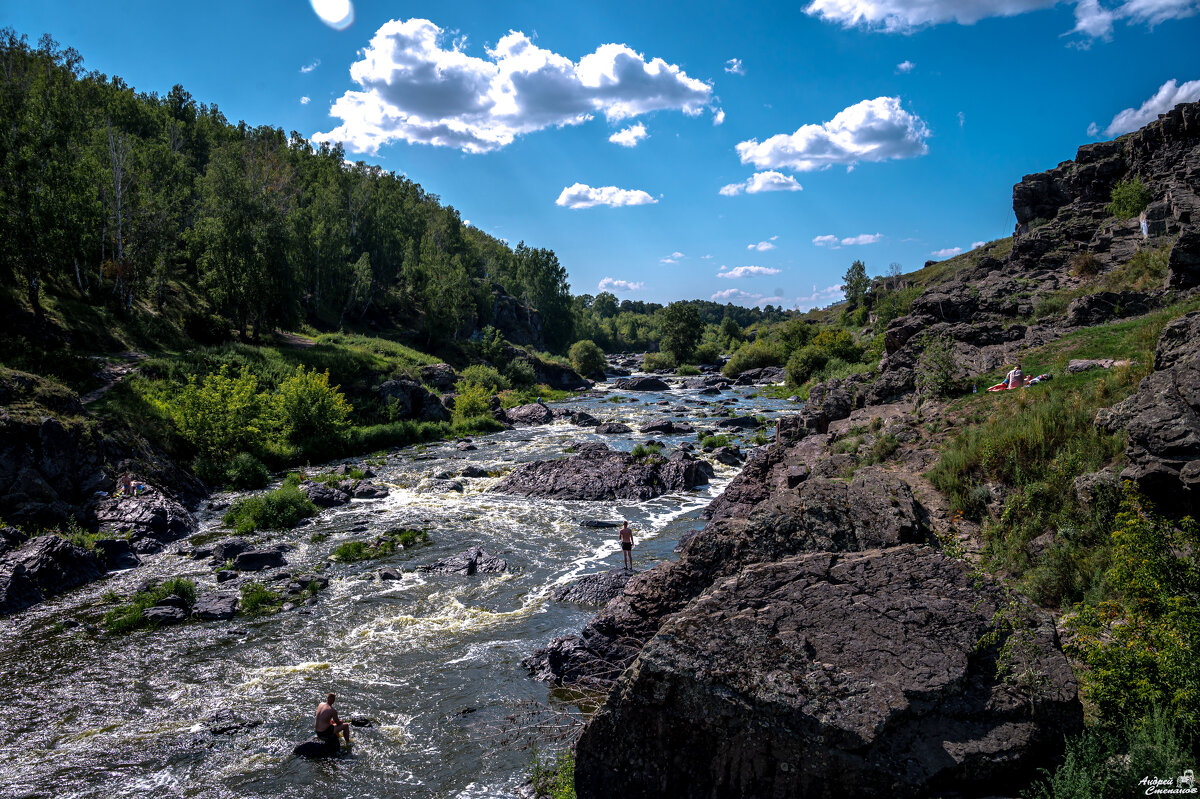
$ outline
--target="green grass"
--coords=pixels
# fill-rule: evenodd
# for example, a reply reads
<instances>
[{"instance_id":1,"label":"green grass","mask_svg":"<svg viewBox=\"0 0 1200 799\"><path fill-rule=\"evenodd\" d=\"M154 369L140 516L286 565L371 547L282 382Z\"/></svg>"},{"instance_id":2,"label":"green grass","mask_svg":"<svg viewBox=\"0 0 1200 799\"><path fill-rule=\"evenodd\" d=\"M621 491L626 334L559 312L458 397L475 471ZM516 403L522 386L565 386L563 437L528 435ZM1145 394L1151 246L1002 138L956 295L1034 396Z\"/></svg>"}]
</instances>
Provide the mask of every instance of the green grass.
<instances>
[{"instance_id":1,"label":"green grass","mask_svg":"<svg viewBox=\"0 0 1200 799\"><path fill-rule=\"evenodd\" d=\"M635 459L646 459L655 456L661 456L664 447L661 444L656 442L647 444L639 443L632 449L631 454Z\"/></svg>"},{"instance_id":2,"label":"green grass","mask_svg":"<svg viewBox=\"0 0 1200 799\"><path fill-rule=\"evenodd\" d=\"M534 795L540 799L575 799L575 754L569 750L562 750L552 757L544 759L535 752L531 783Z\"/></svg>"},{"instance_id":3,"label":"green grass","mask_svg":"<svg viewBox=\"0 0 1200 799\"><path fill-rule=\"evenodd\" d=\"M419 544L425 544L429 542L427 530L399 529L388 531L372 542L357 541L345 542L336 547L331 556L336 561L347 563L357 562L379 558L392 554L398 548L409 548Z\"/></svg>"},{"instance_id":4,"label":"green grass","mask_svg":"<svg viewBox=\"0 0 1200 799\"><path fill-rule=\"evenodd\" d=\"M294 528L303 519L315 516L319 510L308 498L306 494L293 484L285 483L282 487L269 493L243 498L236 501L223 518L224 525L233 528L240 535L247 535L259 530Z\"/></svg>"},{"instance_id":5,"label":"green grass","mask_svg":"<svg viewBox=\"0 0 1200 799\"><path fill-rule=\"evenodd\" d=\"M709 435L705 436L699 441L699 445L702 449L710 447L717 448L729 445L730 441L729 437L723 433L716 435Z\"/></svg>"},{"instance_id":6,"label":"green grass","mask_svg":"<svg viewBox=\"0 0 1200 799\"><path fill-rule=\"evenodd\" d=\"M242 586L240 593L239 613L246 615L257 615L276 612L282 604L282 597L279 593L275 592L256 582L252 582Z\"/></svg>"},{"instance_id":7,"label":"green grass","mask_svg":"<svg viewBox=\"0 0 1200 799\"><path fill-rule=\"evenodd\" d=\"M136 593L128 603L119 606L107 612L103 618L103 626L111 634L124 634L153 625L144 618L143 611L169 596L174 595L183 599L189 609L194 605L196 597L196 587L192 580L184 578L172 578L147 590Z\"/></svg>"},{"instance_id":8,"label":"green grass","mask_svg":"<svg viewBox=\"0 0 1200 799\"><path fill-rule=\"evenodd\" d=\"M578 392L554 389L544 384L534 386L520 387L499 392L497 396L500 398L502 408L509 408L536 402L540 396L542 402L558 402L567 400L577 396Z\"/></svg>"}]
</instances>

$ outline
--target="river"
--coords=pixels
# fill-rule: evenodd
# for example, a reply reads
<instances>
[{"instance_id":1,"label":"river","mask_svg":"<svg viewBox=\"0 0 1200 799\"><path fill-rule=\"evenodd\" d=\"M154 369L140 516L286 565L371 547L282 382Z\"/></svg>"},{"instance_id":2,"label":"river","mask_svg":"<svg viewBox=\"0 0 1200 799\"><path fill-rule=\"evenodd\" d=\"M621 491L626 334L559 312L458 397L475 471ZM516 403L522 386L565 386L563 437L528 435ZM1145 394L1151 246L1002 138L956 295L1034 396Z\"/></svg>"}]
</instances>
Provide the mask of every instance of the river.
<instances>
[{"instance_id":1,"label":"river","mask_svg":"<svg viewBox=\"0 0 1200 799\"><path fill-rule=\"evenodd\" d=\"M431 544L378 560L354 564L327 564L328 587L312 607L226 622L193 623L116 637L80 628L59 631L54 625L66 619L97 623L107 608L105 593L128 595L147 577L192 576L202 590L213 585L212 567L183 555L185 541L120 573L1 621L0 690L5 694L0 781L6 797L441 797L514 796L531 769L530 749L506 741L525 724L523 712L535 707L570 714L579 700L530 679L519 661L554 637L576 632L597 609L550 601L551 590L585 574L621 567L614 530L581 528L581 519L630 519L638 534L634 566L640 571L670 558L681 534L704 524L700 512L737 471L720 465L710 486L641 503L530 500L487 493L499 478L467 480L465 493L423 494L414 490L421 479L472 463L496 471L532 459L560 457L568 446L594 440L627 450L650 435L601 436L586 428L561 423L476 437L477 451L460 452L452 442L396 450L370 463L391 496L325 511L310 525L264 537L295 546L287 555L289 568L310 571L323 564L335 546L395 526L428 528ZM563 404L638 428L652 418L670 418L709 428L715 419L696 418L732 398L734 411L775 417L792 404L751 395L754 388L738 388L710 398L685 390L585 396ZM355 730L352 754L332 761L306 761L290 756L291 747L310 736L313 710L328 690L337 692L340 714L370 716L376 726ZM508 561L507 573L467 577L416 573L415 568L477 544ZM258 724L237 735L210 735L199 721L216 708L227 708ZM220 529L220 508L238 495L215 496L198 511L202 534ZM404 569L403 580L382 582L374 576L385 565ZM695 436L666 436L668 446ZM330 534L313 544L313 533Z\"/></svg>"}]
</instances>

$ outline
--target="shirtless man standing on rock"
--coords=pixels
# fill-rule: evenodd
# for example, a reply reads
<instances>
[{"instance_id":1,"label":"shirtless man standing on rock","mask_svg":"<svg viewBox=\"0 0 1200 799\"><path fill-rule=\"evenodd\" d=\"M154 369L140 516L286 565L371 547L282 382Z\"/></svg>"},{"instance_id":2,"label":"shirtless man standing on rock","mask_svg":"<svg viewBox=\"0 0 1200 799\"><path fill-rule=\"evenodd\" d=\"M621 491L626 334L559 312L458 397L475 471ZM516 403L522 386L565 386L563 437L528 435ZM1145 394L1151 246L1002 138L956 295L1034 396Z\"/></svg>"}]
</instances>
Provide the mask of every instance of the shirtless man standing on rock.
<instances>
[{"instance_id":1,"label":"shirtless man standing on rock","mask_svg":"<svg viewBox=\"0 0 1200 799\"><path fill-rule=\"evenodd\" d=\"M316 712L314 729L318 738L325 742L334 746L338 745L338 734L341 733L344 737L347 745L350 746L350 724L341 722L333 705L337 696L331 692L327 696L324 702L319 704Z\"/></svg>"}]
</instances>

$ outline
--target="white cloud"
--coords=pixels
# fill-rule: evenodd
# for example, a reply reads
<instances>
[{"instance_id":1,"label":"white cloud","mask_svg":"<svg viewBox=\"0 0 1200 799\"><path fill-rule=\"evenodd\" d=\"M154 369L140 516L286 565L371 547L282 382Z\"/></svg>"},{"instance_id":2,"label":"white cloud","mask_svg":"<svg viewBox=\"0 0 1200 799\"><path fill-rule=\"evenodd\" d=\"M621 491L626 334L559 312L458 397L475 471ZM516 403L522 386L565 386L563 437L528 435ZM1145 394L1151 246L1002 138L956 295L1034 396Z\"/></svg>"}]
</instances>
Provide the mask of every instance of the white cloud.
<instances>
[{"instance_id":1,"label":"white cloud","mask_svg":"<svg viewBox=\"0 0 1200 799\"><path fill-rule=\"evenodd\" d=\"M1127 108L1115 115L1111 122L1104 130L1105 135L1111 137L1139 129L1157 118L1159 114L1165 113L1180 103L1200 100L1200 80L1193 80L1180 85L1172 79L1167 81L1148 99L1137 109ZM1095 135L1094 129L1089 126L1089 135Z\"/></svg>"},{"instance_id":2,"label":"white cloud","mask_svg":"<svg viewBox=\"0 0 1200 799\"><path fill-rule=\"evenodd\" d=\"M958 123L961 128L965 126L965 113L962 111L958 111L956 116L957 116Z\"/></svg>"},{"instance_id":3,"label":"white cloud","mask_svg":"<svg viewBox=\"0 0 1200 799\"><path fill-rule=\"evenodd\" d=\"M741 266L733 268L721 267L726 270L715 275L719 278L737 279L750 276L769 275L779 274L781 270L775 268L759 266Z\"/></svg>"},{"instance_id":4,"label":"white cloud","mask_svg":"<svg viewBox=\"0 0 1200 799\"><path fill-rule=\"evenodd\" d=\"M645 191L621 189L615 186L593 187L578 182L563 189L556 201L557 205L575 209L587 208L599 205L614 207L653 204L658 201Z\"/></svg>"},{"instance_id":5,"label":"white cloud","mask_svg":"<svg viewBox=\"0 0 1200 799\"><path fill-rule=\"evenodd\" d=\"M897 72L902 73L909 73L915 68L915 64L909 60L905 60L905 61L898 64L896 68Z\"/></svg>"},{"instance_id":6,"label":"white cloud","mask_svg":"<svg viewBox=\"0 0 1200 799\"><path fill-rule=\"evenodd\" d=\"M681 259L687 257L683 253L676 251L670 255L659 259L659 263L666 264L676 264Z\"/></svg>"},{"instance_id":7,"label":"white cloud","mask_svg":"<svg viewBox=\"0 0 1200 799\"><path fill-rule=\"evenodd\" d=\"M711 295L711 300L728 302L752 300L757 301L763 299L763 294L752 294L736 288L731 288L725 290L719 291Z\"/></svg>"},{"instance_id":8,"label":"white cloud","mask_svg":"<svg viewBox=\"0 0 1200 799\"><path fill-rule=\"evenodd\" d=\"M706 254L702 256L701 257L702 260L709 260L713 258L713 254Z\"/></svg>"},{"instance_id":9,"label":"white cloud","mask_svg":"<svg viewBox=\"0 0 1200 799\"><path fill-rule=\"evenodd\" d=\"M813 0L805 9L806 13L846 27L861 27L891 33L906 33L922 27L952 22L968 26L985 18L1013 16L1056 6L1059 0ZM1068 33L1077 33L1093 38L1103 38L1111 35L1114 19L1121 19L1153 27L1165 21L1190 17L1200 12L1200 3L1195 0L1126 0L1103 7L1098 0L1075 0L1076 26Z\"/></svg>"},{"instance_id":10,"label":"white cloud","mask_svg":"<svg viewBox=\"0 0 1200 799\"><path fill-rule=\"evenodd\" d=\"M823 246L835 249L840 248L840 241L838 237L834 235L820 235L813 238L812 243L817 246Z\"/></svg>"},{"instance_id":11,"label":"white cloud","mask_svg":"<svg viewBox=\"0 0 1200 799\"><path fill-rule=\"evenodd\" d=\"M636 147L640 141L649 137L645 127L641 122L613 134L609 137L609 141L628 148Z\"/></svg>"},{"instance_id":12,"label":"white cloud","mask_svg":"<svg viewBox=\"0 0 1200 799\"><path fill-rule=\"evenodd\" d=\"M1090 122L1086 131L1086 135L1090 137L1095 137L1099 135L1100 130L1098 126L1095 122Z\"/></svg>"},{"instance_id":13,"label":"white cloud","mask_svg":"<svg viewBox=\"0 0 1200 799\"><path fill-rule=\"evenodd\" d=\"M775 235L766 240L747 245L747 250L754 250L760 252L770 251L776 248L776 244L772 243L780 237Z\"/></svg>"},{"instance_id":14,"label":"white cloud","mask_svg":"<svg viewBox=\"0 0 1200 799\"><path fill-rule=\"evenodd\" d=\"M811 295L796 298L795 303L796 307L801 310L806 310L833 302L842 298L843 294L842 284L838 284L819 289L814 283Z\"/></svg>"},{"instance_id":15,"label":"white cloud","mask_svg":"<svg viewBox=\"0 0 1200 799\"><path fill-rule=\"evenodd\" d=\"M597 288L600 291L625 292L630 292L640 290L645 286L643 281L634 282L606 277L598 283Z\"/></svg>"},{"instance_id":16,"label":"white cloud","mask_svg":"<svg viewBox=\"0 0 1200 799\"><path fill-rule=\"evenodd\" d=\"M354 9L350 0L309 0L313 10L324 23L335 30L346 30L354 21Z\"/></svg>"},{"instance_id":17,"label":"white cloud","mask_svg":"<svg viewBox=\"0 0 1200 799\"><path fill-rule=\"evenodd\" d=\"M314 141L339 141L358 152L376 152L380 146L397 140L458 148L468 152L486 152L507 146L518 136L550 127L580 124L601 113L611 124L657 110L678 110L695 117L711 104L712 86L688 76L682 69L659 58L647 59L623 44L605 44L576 61L537 46L523 32L509 31L483 59L463 53L461 39L443 47L444 30L426 19L391 20L380 27L349 71L362 91L347 91L333 104L329 113L343 122L333 130L313 135Z\"/></svg>"},{"instance_id":18,"label":"white cloud","mask_svg":"<svg viewBox=\"0 0 1200 799\"><path fill-rule=\"evenodd\" d=\"M727 73L738 75L744 75L745 73L742 60L737 58L731 58L726 63L724 70Z\"/></svg>"},{"instance_id":19,"label":"white cloud","mask_svg":"<svg viewBox=\"0 0 1200 799\"><path fill-rule=\"evenodd\" d=\"M310 100L311 99L307 96L302 96L299 101L301 105L305 105L309 104Z\"/></svg>"},{"instance_id":20,"label":"white cloud","mask_svg":"<svg viewBox=\"0 0 1200 799\"><path fill-rule=\"evenodd\" d=\"M304 74L310 73L317 69L321 65L321 61L319 58L304 66L300 67L299 71Z\"/></svg>"},{"instance_id":21,"label":"white cloud","mask_svg":"<svg viewBox=\"0 0 1200 799\"><path fill-rule=\"evenodd\" d=\"M713 126L718 126L722 125L725 120L725 113L723 109L717 108L713 116L712 122Z\"/></svg>"},{"instance_id":22,"label":"white cloud","mask_svg":"<svg viewBox=\"0 0 1200 799\"><path fill-rule=\"evenodd\" d=\"M841 111L828 122L803 126L791 134L777 134L760 143L755 138L740 143L735 147L743 164L752 164L758 168L787 168L797 171L810 171L828 168L833 165L852 165L860 161L879 161L920 156L927 152L926 138L930 135L927 126L919 117L904 110L898 97L880 97L870 100L864 100Z\"/></svg>"},{"instance_id":23,"label":"white cloud","mask_svg":"<svg viewBox=\"0 0 1200 799\"><path fill-rule=\"evenodd\" d=\"M719 189L719 194L726 196L735 196L744 192L750 194L777 191L801 191L802 187L795 178L773 170L756 173L742 183L729 184Z\"/></svg>"},{"instance_id":24,"label":"white cloud","mask_svg":"<svg viewBox=\"0 0 1200 799\"><path fill-rule=\"evenodd\" d=\"M821 235L813 238L812 243L817 246L821 246L828 247L832 249L839 249L843 246L853 246L875 244L883 239L883 235L879 233L873 234L860 234L855 236L840 238L834 235Z\"/></svg>"},{"instance_id":25,"label":"white cloud","mask_svg":"<svg viewBox=\"0 0 1200 799\"><path fill-rule=\"evenodd\" d=\"M950 247L931 252L931 255L937 258L948 258L959 254L963 252L962 247Z\"/></svg>"},{"instance_id":26,"label":"white cloud","mask_svg":"<svg viewBox=\"0 0 1200 799\"><path fill-rule=\"evenodd\" d=\"M984 246L989 242L983 241L976 241L972 243L972 244L970 249L974 250Z\"/></svg>"}]
</instances>

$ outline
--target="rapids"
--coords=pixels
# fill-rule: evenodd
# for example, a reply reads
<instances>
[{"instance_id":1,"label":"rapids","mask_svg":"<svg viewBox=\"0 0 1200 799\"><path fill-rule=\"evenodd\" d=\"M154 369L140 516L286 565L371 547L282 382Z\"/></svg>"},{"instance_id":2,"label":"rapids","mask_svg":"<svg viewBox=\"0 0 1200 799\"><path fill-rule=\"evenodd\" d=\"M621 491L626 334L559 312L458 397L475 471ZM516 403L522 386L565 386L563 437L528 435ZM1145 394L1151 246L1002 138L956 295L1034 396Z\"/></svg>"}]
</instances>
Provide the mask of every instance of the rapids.
<instances>
[{"instance_id":1,"label":"rapids","mask_svg":"<svg viewBox=\"0 0 1200 799\"><path fill-rule=\"evenodd\" d=\"M519 661L553 637L576 632L597 609L551 602L552 589L588 573L621 567L614 530L581 528L580 520L629 518L636 531L635 568L641 571L670 558L680 535L703 524L700 512L737 471L720 465L710 486L641 503L534 501L486 493L499 478L464 480L465 493L418 493L420 479L472 463L496 471L527 460L559 457L568 446L596 439L625 450L651 435L605 436L563 422L476 437L477 451L461 452L450 442L392 451L368 462L391 491L389 498L323 511L311 524L264 538L294 546L286 555L290 569L324 569L331 582L314 606L261 617L188 624L116 637L81 628L57 630L63 620L97 623L107 607L105 593L127 596L148 577L193 576L201 592L214 584L212 567L186 556L186 540L144 559L142 564L0 621L0 684L6 707L0 775L6 797L394 797L515 796L531 770L530 750L506 741L515 729L505 718L535 703L569 710L578 701L529 678ZM695 416L722 407L708 401L733 398L733 411L775 417L791 404L749 395L755 389L739 388L710 399L682 390L582 397L563 404L635 427L663 416L709 429L716 420ZM309 737L315 704L332 689L341 715L370 715L376 726L353 730L352 754L332 761L312 762L291 757L291 746ZM383 559L344 565L327 561L334 546L394 526L428 528L431 543ZM415 568L476 544L509 561L507 573L467 577L416 573ZM235 735L211 735L200 720L219 707L260 723ZM222 493L198 510L202 534L220 529L221 509L238 495ZM381 583L374 575L385 565L404 569L402 580ZM695 436L665 436L667 446ZM330 534L313 544L313 533Z\"/></svg>"}]
</instances>

